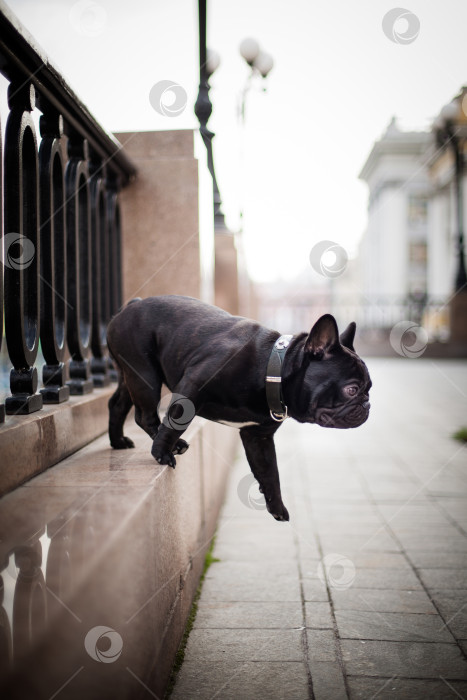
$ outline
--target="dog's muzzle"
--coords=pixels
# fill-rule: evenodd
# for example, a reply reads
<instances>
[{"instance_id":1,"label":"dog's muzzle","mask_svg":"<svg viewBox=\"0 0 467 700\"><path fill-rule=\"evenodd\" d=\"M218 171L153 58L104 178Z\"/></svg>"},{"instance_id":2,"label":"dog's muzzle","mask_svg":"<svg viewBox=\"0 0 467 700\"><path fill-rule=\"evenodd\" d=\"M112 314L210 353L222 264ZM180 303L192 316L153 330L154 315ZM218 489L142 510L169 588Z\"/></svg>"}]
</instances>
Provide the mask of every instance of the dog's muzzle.
<instances>
[{"instance_id":1,"label":"dog's muzzle","mask_svg":"<svg viewBox=\"0 0 467 700\"><path fill-rule=\"evenodd\" d=\"M318 408L315 415L315 422L323 427L341 428L341 429L358 427L366 421L369 415L370 403L368 400L362 402L361 399L357 402L347 403L343 406L339 408Z\"/></svg>"}]
</instances>

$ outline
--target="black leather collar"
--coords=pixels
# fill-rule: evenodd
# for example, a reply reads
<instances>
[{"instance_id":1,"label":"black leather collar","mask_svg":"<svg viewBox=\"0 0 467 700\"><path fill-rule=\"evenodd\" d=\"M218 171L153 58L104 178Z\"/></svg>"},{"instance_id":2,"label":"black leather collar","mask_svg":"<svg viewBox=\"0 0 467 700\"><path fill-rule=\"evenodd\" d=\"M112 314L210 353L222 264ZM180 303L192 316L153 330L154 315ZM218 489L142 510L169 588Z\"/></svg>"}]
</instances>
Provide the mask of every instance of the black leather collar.
<instances>
[{"instance_id":1,"label":"black leather collar","mask_svg":"<svg viewBox=\"0 0 467 700\"><path fill-rule=\"evenodd\" d=\"M283 401L281 378L281 371L284 357L293 335L282 335L276 341L272 349L267 367L266 378L266 395L271 417L277 422L282 422L288 417L287 412L287 407Z\"/></svg>"}]
</instances>

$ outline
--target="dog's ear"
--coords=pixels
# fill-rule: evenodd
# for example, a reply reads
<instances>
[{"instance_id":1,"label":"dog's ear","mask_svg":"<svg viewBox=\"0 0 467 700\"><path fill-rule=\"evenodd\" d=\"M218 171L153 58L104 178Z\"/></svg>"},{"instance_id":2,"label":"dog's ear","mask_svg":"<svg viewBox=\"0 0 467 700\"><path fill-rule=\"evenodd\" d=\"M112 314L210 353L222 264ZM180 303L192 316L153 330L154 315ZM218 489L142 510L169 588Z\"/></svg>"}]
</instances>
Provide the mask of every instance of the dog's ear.
<instances>
[{"instance_id":1,"label":"dog's ear","mask_svg":"<svg viewBox=\"0 0 467 700\"><path fill-rule=\"evenodd\" d=\"M353 344L356 330L356 326L355 322L351 322L345 330L341 333L340 337L340 341L343 346L349 349L354 352L355 352Z\"/></svg>"},{"instance_id":2,"label":"dog's ear","mask_svg":"<svg viewBox=\"0 0 467 700\"><path fill-rule=\"evenodd\" d=\"M334 317L328 313L319 318L312 328L310 333L305 343L304 352L315 359L321 359L328 353L340 346L337 324Z\"/></svg>"}]
</instances>

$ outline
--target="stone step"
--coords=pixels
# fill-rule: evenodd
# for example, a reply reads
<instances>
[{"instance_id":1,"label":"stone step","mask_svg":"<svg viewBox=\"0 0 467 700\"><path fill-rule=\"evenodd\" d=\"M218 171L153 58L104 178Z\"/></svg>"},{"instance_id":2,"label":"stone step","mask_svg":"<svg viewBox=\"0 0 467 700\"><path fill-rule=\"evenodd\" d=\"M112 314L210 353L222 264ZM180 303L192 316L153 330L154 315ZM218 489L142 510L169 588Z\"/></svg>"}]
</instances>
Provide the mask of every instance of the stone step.
<instances>
[{"instance_id":1,"label":"stone step","mask_svg":"<svg viewBox=\"0 0 467 700\"><path fill-rule=\"evenodd\" d=\"M237 431L196 418L184 435L190 444L189 452L177 458L176 470L158 465L150 455L151 439L131 422L126 432L135 442L136 449L118 451L111 449L105 435L0 499L0 558L3 604L0 610L0 633L5 654L2 659L0 695L10 698L52 697L69 698L135 698L147 687L154 696L161 697L181 638L223 498L225 479L237 445Z\"/></svg>"}]
</instances>

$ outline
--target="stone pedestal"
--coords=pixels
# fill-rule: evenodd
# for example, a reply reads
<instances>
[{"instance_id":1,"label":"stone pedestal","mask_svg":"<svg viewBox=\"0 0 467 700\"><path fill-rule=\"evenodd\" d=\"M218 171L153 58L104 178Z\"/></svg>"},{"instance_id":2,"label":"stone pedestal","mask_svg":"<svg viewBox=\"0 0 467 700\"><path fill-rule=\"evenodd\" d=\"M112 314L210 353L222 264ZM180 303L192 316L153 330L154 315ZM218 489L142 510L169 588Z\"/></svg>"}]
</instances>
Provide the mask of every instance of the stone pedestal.
<instances>
[{"instance_id":1,"label":"stone pedestal","mask_svg":"<svg viewBox=\"0 0 467 700\"><path fill-rule=\"evenodd\" d=\"M215 238L215 304L218 306L235 315L239 314L239 290L238 267L238 259L235 238L235 234L230 232L224 233L216 233Z\"/></svg>"},{"instance_id":2,"label":"stone pedestal","mask_svg":"<svg viewBox=\"0 0 467 700\"><path fill-rule=\"evenodd\" d=\"M464 289L456 294L450 301L450 342L454 344L465 345L467 348L467 289Z\"/></svg>"},{"instance_id":3,"label":"stone pedestal","mask_svg":"<svg viewBox=\"0 0 467 700\"><path fill-rule=\"evenodd\" d=\"M208 230L210 224L203 221L203 231L200 232L200 214L205 202L209 197L212 212L212 179L207 190L199 185L203 180L200 170L205 168L204 163L194 157L195 132L189 130L161 132L132 132L115 134L138 170L136 181L121 192L123 269L123 299L125 303L135 297L145 297L163 294L180 294L205 298L205 266L202 261L203 251L202 239L211 238L211 247L213 232Z\"/></svg>"}]
</instances>

